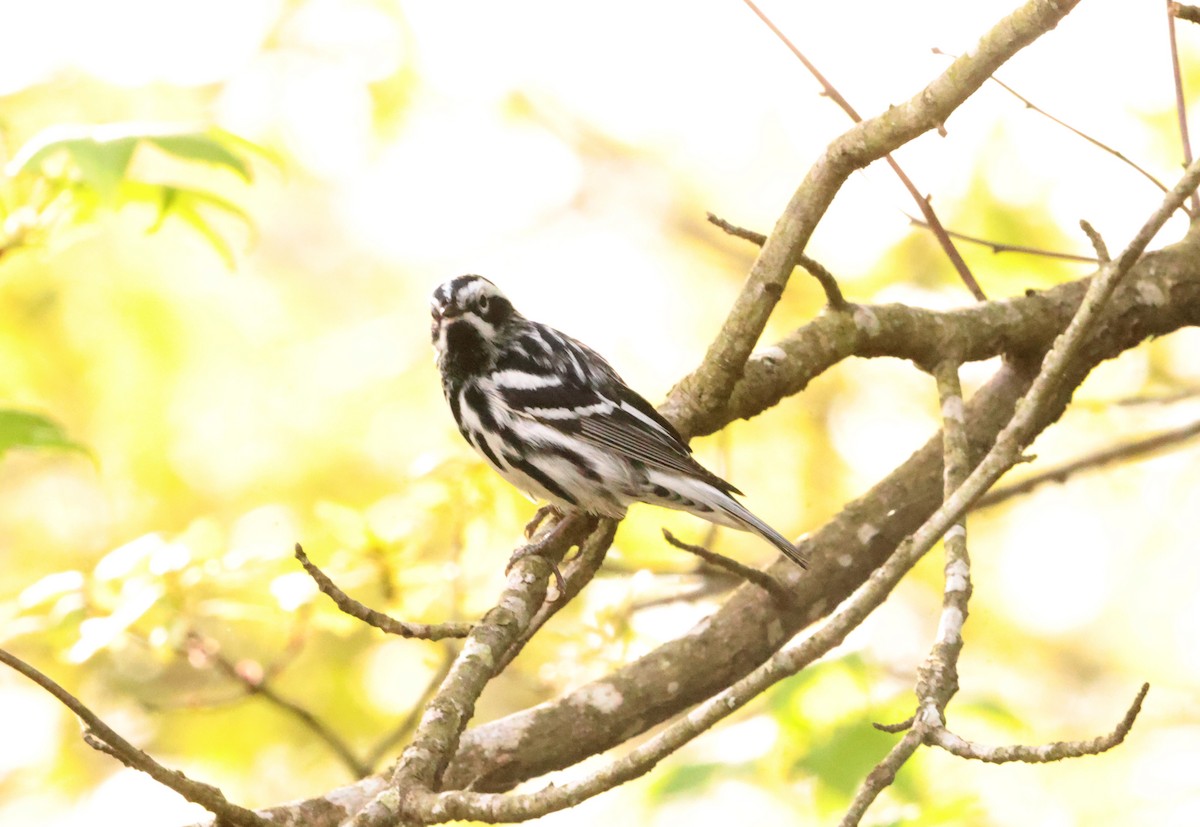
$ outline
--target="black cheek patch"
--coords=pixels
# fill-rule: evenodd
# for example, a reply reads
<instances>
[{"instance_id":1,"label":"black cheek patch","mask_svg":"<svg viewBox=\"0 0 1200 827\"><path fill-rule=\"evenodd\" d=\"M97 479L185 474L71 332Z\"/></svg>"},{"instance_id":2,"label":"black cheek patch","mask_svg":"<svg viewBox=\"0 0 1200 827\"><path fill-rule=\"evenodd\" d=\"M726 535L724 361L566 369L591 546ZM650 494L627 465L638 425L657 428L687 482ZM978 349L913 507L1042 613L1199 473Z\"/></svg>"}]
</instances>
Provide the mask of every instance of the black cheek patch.
<instances>
[{"instance_id":1,"label":"black cheek patch","mask_svg":"<svg viewBox=\"0 0 1200 827\"><path fill-rule=\"evenodd\" d=\"M456 370L467 373L477 372L485 367L486 359L486 347L479 332L470 322L458 321L451 324L446 332L447 352Z\"/></svg>"}]
</instances>

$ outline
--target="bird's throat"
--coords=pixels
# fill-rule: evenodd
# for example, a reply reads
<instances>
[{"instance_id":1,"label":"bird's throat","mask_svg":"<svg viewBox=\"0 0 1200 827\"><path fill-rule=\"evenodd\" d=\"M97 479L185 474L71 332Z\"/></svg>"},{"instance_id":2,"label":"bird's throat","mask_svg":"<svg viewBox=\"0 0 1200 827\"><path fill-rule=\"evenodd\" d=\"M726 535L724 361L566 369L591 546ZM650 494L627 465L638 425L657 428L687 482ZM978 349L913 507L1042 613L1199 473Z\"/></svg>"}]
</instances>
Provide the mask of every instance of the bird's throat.
<instances>
[{"instance_id":1,"label":"bird's throat","mask_svg":"<svg viewBox=\"0 0 1200 827\"><path fill-rule=\"evenodd\" d=\"M464 320L457 320L448 324L444 331L445 345L442 351L442 369L459 376L470 376L480 374L489 368L492 358L492 348L475 326Z\"/></svg>"}]
</instances>

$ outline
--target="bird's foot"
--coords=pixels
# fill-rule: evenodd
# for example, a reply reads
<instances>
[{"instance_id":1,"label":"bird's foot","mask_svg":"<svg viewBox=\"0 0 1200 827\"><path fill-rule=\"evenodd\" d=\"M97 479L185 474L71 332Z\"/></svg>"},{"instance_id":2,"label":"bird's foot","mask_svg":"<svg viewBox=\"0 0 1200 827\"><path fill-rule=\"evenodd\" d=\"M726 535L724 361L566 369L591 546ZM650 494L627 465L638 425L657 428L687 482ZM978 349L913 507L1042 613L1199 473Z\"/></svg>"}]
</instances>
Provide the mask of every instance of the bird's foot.
<instances>
[{"instance_id":1,"label":"bird's foot","mask_svg":"<svg viewBox=\"0 0 1200 827\"><path fill-rule=\"evenodd\" d=\"M560 509L553 505L547 504L539 508L524 528L524 534L527 539L532 539L538 529L548 518L553 517L560 519L563 517L563 513Z\"/></svg>"},{"instance_id":2,"label":"bird's foot","mask_svg":"<svg viewBox=\"0 0 1200 827\"><path fill-rule=\"evenodd\" d=\"M506 566L505 573L508 574L516 563L529 556L540 556L557 538L558 524L542 537L516 549L511 556ZM543 557L550 567L555 580L559 596L565 595L566 590L565 581L556 563L548 558ZM561 518L561 513L552 506L543 506L538 512L530 524L536 532L537 524L543 521L550 512L556 514ZM527 536L531 533L528 525L526 530Z\"/></svg>"}]
</instances>

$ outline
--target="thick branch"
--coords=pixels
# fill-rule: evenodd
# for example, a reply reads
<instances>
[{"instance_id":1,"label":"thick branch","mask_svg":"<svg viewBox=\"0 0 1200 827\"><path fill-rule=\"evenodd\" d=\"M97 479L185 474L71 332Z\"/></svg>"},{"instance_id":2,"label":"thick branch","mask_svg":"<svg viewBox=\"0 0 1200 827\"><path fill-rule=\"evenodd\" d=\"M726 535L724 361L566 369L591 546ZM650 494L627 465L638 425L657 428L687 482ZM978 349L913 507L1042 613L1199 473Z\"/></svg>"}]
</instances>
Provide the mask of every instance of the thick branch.
<instances>
[{"instance_id":1,"label":"thick branch","mask_svg":"<svg viewBox=\"0 0 1200 827\"><path fill-rule=\"evenodd\" d=\"M507 585L498 602L472 630L441 686L427 705L411 741L394 768L390 786L352 819L354 827L396 824L407 808L405 800L439 788L444 771L458 747L461 735L474 713L475 704L486 685L496 673L496 665L523 635L546 599L547 578L570 546L583 540L585 534L596 527L595 521L583 515L572 515L559 521L537 543L539 554L516 554L510 567Z\"/></svg>"},{"instance_id":2,"label":"thick branch","mask_svg":"<svg viewBox=\"0 0 1200 827\"><path fill-rule=\"evenodd\" d=\"M695 633L669 643L602 680L547 704L468 731L447 780L454 787L475 779L477 789L503 789L515 782L564 766L619 743L628 734L647 729L726 686L761 662L795 631L821 617L865 580L869 573L942 502L942 447L940 435L806 541L815 569L792 583L797 609L783 613L757 590L740 590ZM994 350L1033 351L1028 359L1013 359L967 403L965 416L974 464L1005 422L1041 357L1036 348L1047 348L1079 302L1087 281L1042 294L944 313L895 306L859 309L875 322L847 328L831 313L787 337L784 357L753 359L754 369L740 385L725 416L752 415L787 394L791 385L850 355L886 355L885 345L929 361L962 343L975 353L970 358L986 358ZM1193 235L1179 245L1146 257L1118 292L1069 375L1066 386L1038 419L1040 428L1055 422L1069 397L1069 389L1100 362L1152 336L1200 322L1200 236ZM590 701L601 690L619 695L621 703L601 712ZM509 745L505 767L495 767L488 757L499 743ZM788 582L787 568L773 572ZM559 738L561 731L573 732L572 740ZM687 664L705 663L699 673Z\"/></svg>"},{"instance_id":3,"label":"thick branch","mask_svg":"<svg viewBox=\"0 0 1200 827\"><path fill-rule=\"evenodd\" d=\"M717 409L723 407L739 378L772 310L782 294L797 257L848 176L927 131L937 128L1009 58L1051 29L1072 10L1079 0L1032 0L993 27L970 53L961 57L913 98L861 123L833 141L812 166L770 234L726 320L700 366L676 386L666 404L665 413L685 435L697 434L697 422L711 418Z\"/></svg>"}]
</instances>

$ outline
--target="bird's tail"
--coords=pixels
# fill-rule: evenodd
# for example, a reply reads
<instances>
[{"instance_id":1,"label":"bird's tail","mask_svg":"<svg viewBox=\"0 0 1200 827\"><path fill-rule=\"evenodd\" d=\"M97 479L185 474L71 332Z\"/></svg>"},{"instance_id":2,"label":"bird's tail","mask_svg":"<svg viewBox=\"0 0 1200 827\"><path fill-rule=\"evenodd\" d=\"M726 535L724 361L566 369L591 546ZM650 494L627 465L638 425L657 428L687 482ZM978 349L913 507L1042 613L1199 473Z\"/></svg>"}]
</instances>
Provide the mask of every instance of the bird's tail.
<instances>
[{"instance_id":1,"label":"bird's tail","mask_svg":"<svg viewBox=\"0 0 1200 827\"><path fill-rule=\"evenodd\" d=\"M795 545L729 495L724 495L721 500L713 504L732 519L734 527L752 531L774 545L787 557L802 568L808 569L808 560Z\"/></svg>"},{"instance_id":2,"label":"bird's tail","mask_svg":"<svg viewBox=\"0 0 1200 827\"><path fill-rule=\"evenodd\" d=\"M783 554L802 568L808 568L808 561L796 546L745 507L730 494L707 481L688 476L662 474L651 472L648 479L654 486L654 496L643 495L644 500L668 507L686 511L714 523L752 532L757 534L778 548Z\"/></svg>"}]
</instances>

